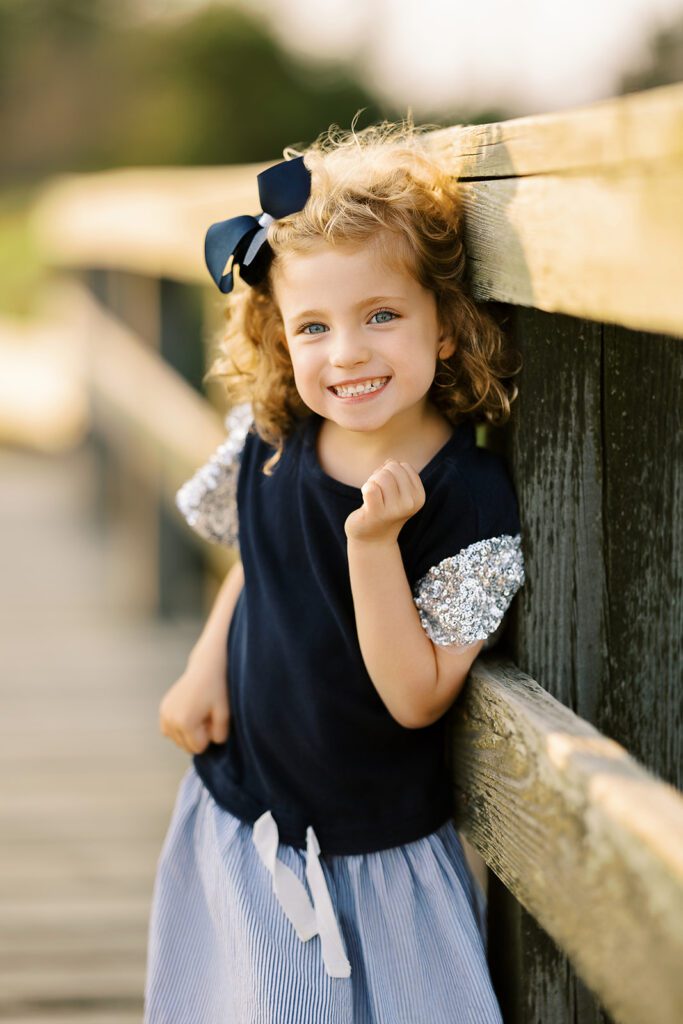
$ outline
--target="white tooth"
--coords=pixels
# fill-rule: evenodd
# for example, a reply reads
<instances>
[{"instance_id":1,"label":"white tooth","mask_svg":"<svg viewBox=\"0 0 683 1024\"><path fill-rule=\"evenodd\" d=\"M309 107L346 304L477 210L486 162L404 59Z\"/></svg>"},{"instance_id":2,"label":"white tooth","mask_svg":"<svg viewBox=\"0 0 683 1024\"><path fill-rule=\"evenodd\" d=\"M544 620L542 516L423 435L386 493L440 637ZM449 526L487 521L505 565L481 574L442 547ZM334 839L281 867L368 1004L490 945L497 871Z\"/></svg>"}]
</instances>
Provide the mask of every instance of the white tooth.
<instances>
[{"instance_id":1,"label":"white tooth","mask_svg":"<svg viewBox=\"0 0 683 1024\"><path fill-rule=\"evenodd\" d=\"M387 378L375 378L362 385L350 385L339 386L335 389L340 396L353 396L366 393L375 390L385 382Z\"/></svg>"}]
</instances>

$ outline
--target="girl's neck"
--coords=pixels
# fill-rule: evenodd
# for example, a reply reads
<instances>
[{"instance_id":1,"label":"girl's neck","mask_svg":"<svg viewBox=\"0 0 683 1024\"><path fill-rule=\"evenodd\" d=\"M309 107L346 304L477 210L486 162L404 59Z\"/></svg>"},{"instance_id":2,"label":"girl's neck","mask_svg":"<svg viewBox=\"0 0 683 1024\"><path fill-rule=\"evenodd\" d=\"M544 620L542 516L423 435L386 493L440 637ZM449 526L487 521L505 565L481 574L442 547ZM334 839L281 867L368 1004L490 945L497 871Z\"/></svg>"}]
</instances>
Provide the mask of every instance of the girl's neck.
<instances>
[{"instance_id":1,"label":"girl's neck","mask_svg":"<svg viewBox=\"0 0 683 1024\"><path fill-rule=\"evenodd\" d=\"M429 403L422 413L396 424L392 422L379 431L357 431L347 430L331 420L323 419L317 438L317 456L322 469L332 477L358 487L362 486L370 474L388 458L409 462L419 473L453 434L453 427L445 417Z\"/></svg>"}]
</instances>

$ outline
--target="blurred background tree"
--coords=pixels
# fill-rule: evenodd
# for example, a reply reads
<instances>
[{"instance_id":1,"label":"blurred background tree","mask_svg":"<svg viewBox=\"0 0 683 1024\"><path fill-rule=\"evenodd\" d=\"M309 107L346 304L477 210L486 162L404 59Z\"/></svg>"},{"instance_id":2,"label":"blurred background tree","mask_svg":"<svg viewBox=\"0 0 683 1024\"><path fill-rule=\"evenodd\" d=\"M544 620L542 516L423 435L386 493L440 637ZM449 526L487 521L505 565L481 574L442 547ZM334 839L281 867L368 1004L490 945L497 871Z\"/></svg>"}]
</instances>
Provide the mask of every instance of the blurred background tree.
<instances>
[{"instance_id":1,"label":"blurred background tree","mask_svg":"<svg viewBox=\"0 0 683 1024\"><path fill-rule=\"evenodd\" d=\"M25 228L26 215L36 188L49 176L61 172L94 171L122 166L188 166L277 160L286 145L308 142L332 122L348 127L355 113L363 108L358 127L380 119L400 116L401 112L373 99L356 81L351 68L329 62L310 64L286 54L262 21L228 5L209 5L180 20L133 17L128 4L103 0L0 0L0 249L0 310L22 316L31 315L42 275L41 261Z\"/></svg>"},{"instance_id":2,"label":"blurred background tree","mask_svg":"<svg viewBox=\"0 0 683 1024\"><path fill-rule=\"evenodd\" d=\"M181 21L131 21L115 15L111 0L0 0L0 128L5 142L0 159L0 185L34 182L54 172L136 165L188 165L262 161L278 158L284 145L310 141L332 121L348 125L356 110L364 108L363 123L401 113L375 101L353 78L350 68L322 63L311 68L283 52L264 24L231 6L210 6Z\"/></svg>"},{"instance_id":3,"label":"blurred background tree","mask_svg":"<svg viewBox=\"0 0 683 1024\"><path fill-rule=\"evenodd\" d=\"M368 82L365 64L374 66L376 49L337 59L290 53L275 31L277 20L288 16L285 8L272 5L185 0L0 0L0 311L29 316L42 274L41 261L26 230L26 213L37 187L50 175L128 166L191 166L276 160L286 145L307 144L332 123L348 128L359 110L358 126L405 116L408 110L384 99ZM679 16L656 28L637 67L624 70L613 95L680 80L683 75L683 17ZM521 113L506 106L508 99L503 89L499 105L454 97L445 114L415 104L411 108L416 121L447 124L500 121ZM379 16L379 7L367 13L364 43L371 41L367 31ZM386 42L372 35L373 43L380 47ZM487 74L484 54L480 73ZM457 54L450 67L459 68Z\"/></svg>"},{"instance_id":4,"label":"blurred background tree","mask_svg":"<svg viewBox=\"0 0 683 1024\"><path fill-rule=\"evenodd\" d=\"M645 58L640 65L626 70L620 77L615 96L679 82L683 80L683 15L680 15L665 26L655 30L650 37L649 44Z\"/></svg>"}]
</instances>

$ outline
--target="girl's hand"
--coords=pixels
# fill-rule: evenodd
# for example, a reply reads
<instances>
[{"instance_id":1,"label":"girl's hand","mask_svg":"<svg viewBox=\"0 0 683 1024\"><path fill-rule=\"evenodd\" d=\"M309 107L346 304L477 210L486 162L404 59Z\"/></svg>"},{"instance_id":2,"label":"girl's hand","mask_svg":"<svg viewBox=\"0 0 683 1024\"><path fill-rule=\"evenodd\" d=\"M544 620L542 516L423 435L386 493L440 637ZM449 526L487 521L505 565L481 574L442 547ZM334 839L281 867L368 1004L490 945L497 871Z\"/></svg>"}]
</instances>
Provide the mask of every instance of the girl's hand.
<instances>
[{"instance_id":1,"label":"girl's hand","mask_svg":"<svg viewBox=\"0 0 683 1024\"><path fill-rule=\"evenodd\" d=\"M229 727L228 691L224 665L195 659L190 661L185 671L163 697L159 707L159 721L160 731L188 753L195 754L203 752L211 741L221 743L227 739Z\"/></svg>"},{"instance_id":2,"label":"girl's hand","mask_svg":"<svg viewBox=\"0 0 683 1024\"><path fill-rule=\"evenodd\" d=\"M404 523L425 504L425 491L418 473L410 463L388 459L380 468L372 473L361 489L364 499L363 505L350 514L345 523L346 538L376 541L395 541Z\"/></svg>"}]
</instances>

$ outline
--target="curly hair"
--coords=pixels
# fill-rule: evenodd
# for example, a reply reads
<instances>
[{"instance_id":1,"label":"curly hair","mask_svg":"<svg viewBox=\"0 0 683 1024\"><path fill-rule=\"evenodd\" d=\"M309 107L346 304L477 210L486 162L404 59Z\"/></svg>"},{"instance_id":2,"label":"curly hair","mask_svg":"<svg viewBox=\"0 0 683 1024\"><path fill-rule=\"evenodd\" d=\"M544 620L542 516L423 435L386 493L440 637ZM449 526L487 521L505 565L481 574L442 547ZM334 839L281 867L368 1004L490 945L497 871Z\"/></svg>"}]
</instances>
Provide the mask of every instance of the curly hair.
<instances>
[{"instance_id":1,"label":"curly hair","mask_svg":"<svg viewBox=\"0 0 683 1024\"><path fill-rule=\"evenodd\" d=\"M399 122L384 121L355 132L356 115L348 132L333 124L307 148L286 147L282 154L287 160L301 155L312 176L311 194L303 210L270 223L267 238L273 255L266 278L255 287L238 280L225 308L227 326L219 342L219 353L204 379L221 378L230 404L251 401L255 428L261 437L276 449L261 469L269 476L282 454L285 440L298 422L312 414L297 392L282 321L273 290L273 273L289 255L307 252L320 240L332 245L360 244L370 239L377 240L388 263L398 262L424 287L434 292L439 324L457 344L452 356L440 360L427 397L454 426L466 417L498 426L506 422L519 389L510 379L522 368L511 366L512 351L496 321L471 296L467 272L462 195L455 178L442 167L424 143L424 134L439 125L414 126L411 115Z\"/></svg>"}]
</instances>

